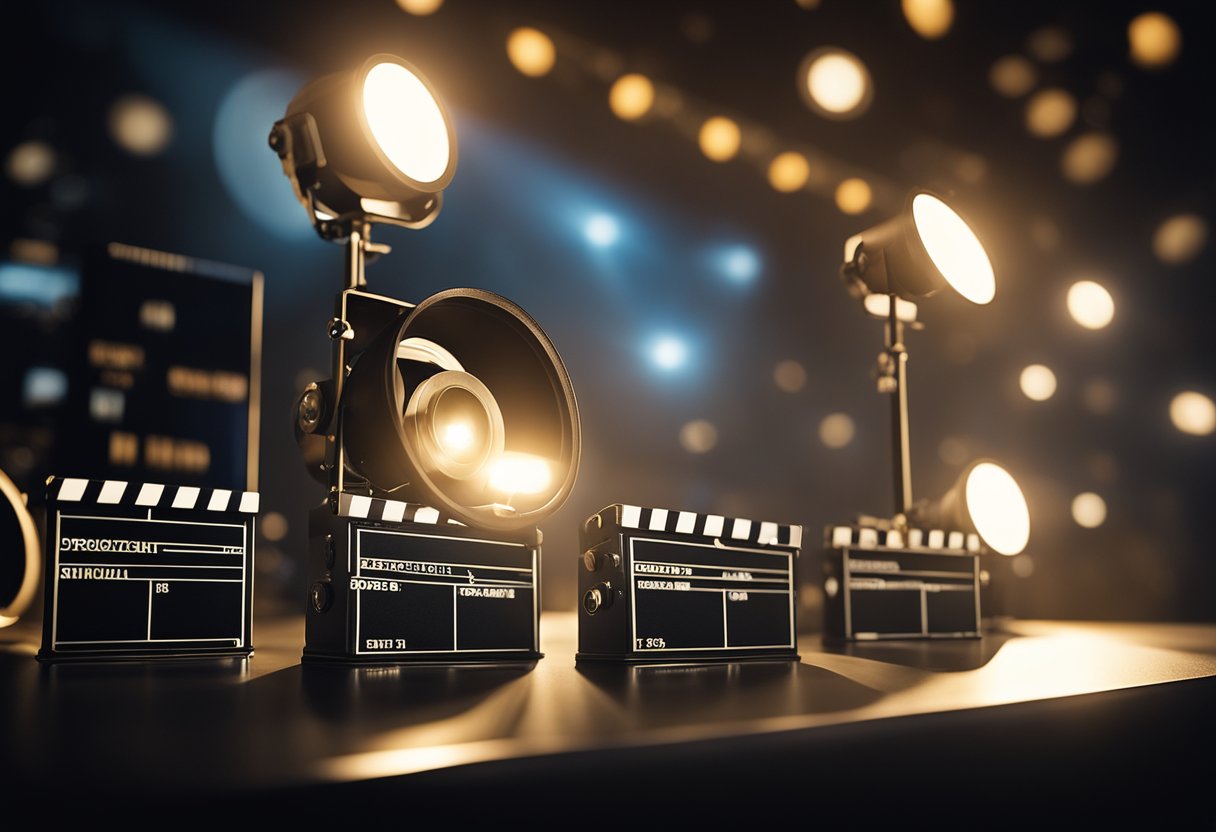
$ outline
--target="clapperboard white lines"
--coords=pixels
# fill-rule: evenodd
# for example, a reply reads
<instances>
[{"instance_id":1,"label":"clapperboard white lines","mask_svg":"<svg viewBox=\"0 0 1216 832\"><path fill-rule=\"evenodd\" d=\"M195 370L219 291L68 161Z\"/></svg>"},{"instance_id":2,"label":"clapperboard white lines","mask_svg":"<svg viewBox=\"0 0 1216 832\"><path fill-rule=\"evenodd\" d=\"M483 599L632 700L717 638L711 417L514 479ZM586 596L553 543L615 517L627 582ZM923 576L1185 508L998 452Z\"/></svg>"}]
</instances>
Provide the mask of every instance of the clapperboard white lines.
<instances>
[{"instance_id":1,"label":"clapperboard white lines","mask_svg":"<svg viewBox=\"0 0 1216 832\"><path fill-rule=\"evenodd\" d=\"M432 525L440 525L444 522L438 511L430 506L343 492L339 495L337 516L373 521L396 523L408 522ZM455 520L448 518L447 523L453 525L464 525Z\"/></svg>"},{"instance_id":2,"label":"clapperboard white lines","mask_svg":"<svg viewBox=\"0 0 1216 832\"><path fill-rule=\"evenodd\" d=\"M842 549L885 549L902 550L913 549L950 550L962 553L978 553L981 549L980 539L976 533L965 534L959 531L909 529L906 536L898 530L884 530L861 526L832 526L827 529L827 544L829 548Z\"/></svg>"},{"instance_id":3,"label":"clapperboard white lines","mask_svg":"<svg viewBox=\"0 0 1216 832\"><path fill-rule=\"evenodd\" d=\"M74 478L55 478L48 485L47 496L61 503L71 503L145 509L155 508L185 510L194 510L219 513L234 512L245 514L258 514L260 497L257 492L133 482L120 480L101 480Z\"/></svg>"},{"instance_id":4,"label":"clapperboard white lines","mask_svg":"<svg viewBox=\"0 0 1216 832\"><path fill-rule=\"evenodd\" d=\"M716 515L628 505L620 505L619 525L623 528L691 535L720 540L729 545L777 546L800 548L802 541L802 527L798 525L789 525Z\"/></svg>"}]
</instances>

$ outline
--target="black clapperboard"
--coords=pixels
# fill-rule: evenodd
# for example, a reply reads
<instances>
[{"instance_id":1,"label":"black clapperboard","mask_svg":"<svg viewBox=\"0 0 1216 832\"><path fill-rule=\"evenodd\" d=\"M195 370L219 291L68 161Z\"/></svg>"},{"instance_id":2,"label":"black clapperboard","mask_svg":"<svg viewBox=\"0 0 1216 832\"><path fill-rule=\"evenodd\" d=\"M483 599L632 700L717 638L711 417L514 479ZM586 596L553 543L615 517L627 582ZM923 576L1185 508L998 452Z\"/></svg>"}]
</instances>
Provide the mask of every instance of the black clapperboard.
<instances>
[{"instance_id":1,"label":"black clapperboard","mask_svg":"<svg viewBox=\"0 0 1216 832\"><path fill-rule=\"evenodd\" d=\"M855 641L910 639L977 638L981 635L979 557L983 547L978 535L954 531L910 529L905 533L858 526L833 526L825 530L824 593L825 637Z\"/></svg>"},{"instance_id":2,"label":"black clapperboard","mask_svg":"<svg viewBox=\"0 0 1216 832\"><path fill-rule=\"evenodd\" d=\"M335 505L326 503L310 513L310 565L313 581L306 624L305 660L363 663L479 662L528 661L540 658L539 642L541 534L534 528L511 534L491 534L444 518L432 507L341 492Z\"/></svg>"},{"instance_id":3,"label":"black clapperboard","mask_svg":"<svg viewBox=\"0 0 1216 832\"><path fill-rule=\"evenodd\" d=\"M731 660L754 658L796 658L796 565L802 540L802 527L716 515L615 504L590 517L582 528L583 565L580 569L579 658L641 662ZM592 611L586 599L595 591L598 608Z\"/></svg>"},{"instance_id":4,"label":"black clapperboard","mask_svg":"<svg viewBox=\"0 0 1216 832\"><path fill-rule=\"evenodd\" d=\"M45 609L41 660L142 658L169 656L246 656L252 652L251 635L254 537L259 495L253 492L113 480L53 478L48 482L45 566Z\"/></svg>"}]
</instances>

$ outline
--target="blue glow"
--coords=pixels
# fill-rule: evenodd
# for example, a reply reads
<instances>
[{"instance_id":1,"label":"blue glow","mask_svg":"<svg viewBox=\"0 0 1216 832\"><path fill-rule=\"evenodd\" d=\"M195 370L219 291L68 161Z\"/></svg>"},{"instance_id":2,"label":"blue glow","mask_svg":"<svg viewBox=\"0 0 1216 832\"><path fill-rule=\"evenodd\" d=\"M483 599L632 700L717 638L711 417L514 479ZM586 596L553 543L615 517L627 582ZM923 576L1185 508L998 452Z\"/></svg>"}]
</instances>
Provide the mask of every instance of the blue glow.
<instances>
[{"instance_id":1,"label":"blue glow","mask_svg":"<svg viewBox=\"0 0 1216 832\"><path fill-rule=\"evenodd\" d=\"M298 239L310 236L311 226L304 208L296 201L290 182L284 175L279 161L266 142L273 123L283 117L289 102L304 82L301 77L289 71L273 69L251 73L235 84L225 95L219 106L213 130L213 152L221 181L232 199L246 215L264 229L287 238Z\"/></svg>"},{"instance_id":2,"label":"blue glow","mask_svg":"<svg viewBox=\"0 0 1216 832\"><path fill-rule=\"evenodd\" d=\"M684 341L674 336L664 335L655 339L650 348L650 360L660 369L666 371L674 371L684 366L688 358L688 348Z\"/></svg>"},{"instance_id":3,"label":"blue glow","mask_svg":"<svg viewBox=\"0 0 1216 832\"><path fill-rule=\"evenodd\" d=\"M31 303L50 310L65 299L76 296L79 291L79 278L76 272L67 268L39 266L21 263L3 262L0 266L0 303Z\"/></svg>"},{"instance_id":4,"label":"blue glow","mask_svg":"<svg viewBox=\"0 0 1216 832\"><path fill-rule=\"evenodd\" d=\"M61 369L47 367L30 367L24 377L22 387L22 399L24 406L31 408L47 406L57 404L66 397L68 390L68 377Z\"/></svg>"},{"instance_id":5,"label":"blue glow","mask_svg":"<svg viewBox=\"0 0 1216 832\"><path fill-rule=\"evenodd\" d=\"M716 258L718 267L724 275L731 281L738 284L748 284L753 282L759 274L762 266L761 260L755 249L750 246L739 244L726 247L719 251Z\"/></svg>"},{"instance_id":6,"label":"blue glow","mask_svg":"<svg viewBox=\"0 0 1216 832\"><path fill-rule=\"evenodd\" d=\"M606 248L612 246L620 239L620 227L616 218L608 214L600 213L590 217L584 225L584 235L589 244L599 248Z\"/></svg>"}]
</instances>

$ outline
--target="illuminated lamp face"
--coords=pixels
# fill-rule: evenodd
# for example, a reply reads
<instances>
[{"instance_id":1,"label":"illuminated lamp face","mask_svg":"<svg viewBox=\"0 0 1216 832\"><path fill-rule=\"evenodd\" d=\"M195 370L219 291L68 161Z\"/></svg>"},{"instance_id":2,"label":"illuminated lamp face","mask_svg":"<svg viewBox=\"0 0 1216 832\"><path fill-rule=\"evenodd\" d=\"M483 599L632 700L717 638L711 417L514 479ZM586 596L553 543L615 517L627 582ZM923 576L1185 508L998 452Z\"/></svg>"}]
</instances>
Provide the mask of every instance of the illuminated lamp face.
<instances>
[{"instance_id":1,"label":"illuminated lamp face","mask_svg":"<svg viewBox=\"0 0 1216 832\"><path fill-rule=\"evenodd\" d=\"M380 149L395 168L408 178L423 184L430 184L440 179L448 169L451 159L451 147L448 128L444 114L434 96L420 78L403 65L391 62L382 62L369 69L363 81L362 103L369 130Z\"/></svg>"},{"instance_id":2,"label":"illuminated lamp face","mask_svg":"<svg viewBox=\"0 0 1216 832\"><path fill-rule=\"evenodd\" d=\"M912 213L914 225L927 254L946 282L967 300L977 304L988 304L995 297L995 280L991 263L982 245L972 230L961 217L941 200L931 194L919 193L912 200Z\"/></svg>"},{"instance_id":3,"label":"illuminated lamp face","mask_svg":"<svg viewBox=\"0 0 1216 832\"><path fill-rule=\"evenodd\" d=\"M1022 491L1012 476L1003 468L991 462L982 462L975 465L967 476L964 496L967 513L977 532L988 547L1003 555L1015 555L1024 550L1029 540L1030 522L1028 507Z\"/></svg>"}]
</instances>

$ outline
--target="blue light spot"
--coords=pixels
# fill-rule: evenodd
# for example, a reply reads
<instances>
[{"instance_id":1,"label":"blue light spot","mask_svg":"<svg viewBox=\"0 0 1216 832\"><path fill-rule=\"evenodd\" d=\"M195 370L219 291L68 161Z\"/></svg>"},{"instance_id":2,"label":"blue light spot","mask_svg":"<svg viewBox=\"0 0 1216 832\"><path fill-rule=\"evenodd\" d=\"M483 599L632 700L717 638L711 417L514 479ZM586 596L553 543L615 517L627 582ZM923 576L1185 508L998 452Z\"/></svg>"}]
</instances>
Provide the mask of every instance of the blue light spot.
<instances>
[{"instance_id":1,"label":"blue light spot","mask_svg":"<svg viewBox=\"0 0 1216 832\"><path fill-rule=\"evenodd\" d=\"M0 303L28 303L52 310L59 302L77 295L79 291L79 278L76 272L66 268L41 266L22 263L4 262L0 264Z\"/></svg>"},{"instance_id":2,"label":"blue light spot","mask_svg":"<svg viewBox=\"0 0 1216 832\"><path fill-rule=\"evenodd\" d=\"M588 243L599 248L606 248L615 244L620 236L620 228L616 219L610 215L601 213L594 215L588 219L584 226L583 232Z\"/></svg>"},{"instance_id":3,"label":"blue light spot","mask_svg":"<svg viewBox=\"0 0 1216 832\"><path fill-rule=\"evenodd\" d=\"M248 75L234 85L223 98L217 113L213 131L214 156L220 179L233 200L248 217L264 229L284 237L298 239L310 235L311 227L305 210L296 200L290 183L283 173L280 162L266 142L273 123L282 118L291 99L302 84L300 76L286 70L262 70Z\"/></svg>"},{"instance_id":4,"label":"blue light spot","mask_svg":"<svg viewBox=\"0 0 1216 832\"><path fill-rule=\"evenodd\" d=\"M23 381L22 396L24 405L30 408L43 407L56 404L64 399L68 391L68 377L61 369L47 367L32 367L27 370Z\"/></svg>"},{"instance_id":5,"label":"blue light spot","mask_svg":"<svg viewBox=\"0 0 1216 832\"><path fill-rule=\"evenodd\" d=\"M658 338L652 343L650 350L651 361L660 369L666 371L673 371L679 369L686 363L688 356L688 348L684 341L673 336L666 335Z\"/></svg>"},{"instance_id":6,"label":"blue light spot","mask_svg":"<svg viewBox=\"0 0 1216 832\"><path fill-rule=\"evenodd\" d=\"M752 247L740 244L727 247L721 250L717 257L718 266L725 277L737 284L747 284L753 282L759 274L762 265L759 255Z\"/></svg>"}]
</instances>

